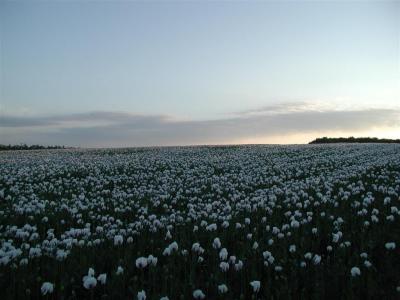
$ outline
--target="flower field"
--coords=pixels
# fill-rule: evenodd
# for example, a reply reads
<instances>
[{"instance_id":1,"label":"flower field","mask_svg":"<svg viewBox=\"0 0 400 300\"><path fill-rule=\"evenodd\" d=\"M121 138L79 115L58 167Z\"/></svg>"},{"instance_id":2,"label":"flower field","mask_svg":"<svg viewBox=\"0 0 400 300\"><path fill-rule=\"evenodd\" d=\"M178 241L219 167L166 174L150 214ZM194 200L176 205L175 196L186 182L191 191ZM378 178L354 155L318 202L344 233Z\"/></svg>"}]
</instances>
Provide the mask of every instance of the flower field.
<instances>
[{"instance_id":1,"label":"flower field","mask_svg":"<svg viewBox=\"0 0 400 300\"><path fill-rule=\"evenodd\" d=\"M342 145L270 146L219 146L78 150L13 151L0 153L0 299L270 299L400 299L400 145L390 144Z\"/></svg>"}]
</instances>

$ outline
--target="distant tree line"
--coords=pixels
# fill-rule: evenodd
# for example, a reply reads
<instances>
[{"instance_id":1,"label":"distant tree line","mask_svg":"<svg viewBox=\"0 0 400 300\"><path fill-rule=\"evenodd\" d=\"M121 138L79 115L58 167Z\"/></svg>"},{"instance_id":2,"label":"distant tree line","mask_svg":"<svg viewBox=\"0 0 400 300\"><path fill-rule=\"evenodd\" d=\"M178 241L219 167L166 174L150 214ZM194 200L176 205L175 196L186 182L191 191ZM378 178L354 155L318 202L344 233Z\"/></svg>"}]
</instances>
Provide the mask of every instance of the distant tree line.
<instances>
[{"instance_id":1,"label":"distant tree line","mask_svg":"<svg viewBox=\"0 0 400 300\"><path fill-rule=\"evenodd\" d=\"M28 145L24 144L16 145L4 145L0 144L0 151L17 150L30 150L49 149L66 149L66 147L64 146L54 145L50 146L36 145Z\"/></svg>"},{"instance_id":2,"label":"distant tree line","mask_svg":"<svg viewBox=\"0 0 400 300\"><path fill-rule=\"evenodd\" d=\"M340 143L400 143L400 139L381 139L374 137L361 137L357 138L353 137L344 138L346 137L333 138L324 137L320 138L317 138L309 143L310 144L319 144Z\"/></svg>"}]
</instances>

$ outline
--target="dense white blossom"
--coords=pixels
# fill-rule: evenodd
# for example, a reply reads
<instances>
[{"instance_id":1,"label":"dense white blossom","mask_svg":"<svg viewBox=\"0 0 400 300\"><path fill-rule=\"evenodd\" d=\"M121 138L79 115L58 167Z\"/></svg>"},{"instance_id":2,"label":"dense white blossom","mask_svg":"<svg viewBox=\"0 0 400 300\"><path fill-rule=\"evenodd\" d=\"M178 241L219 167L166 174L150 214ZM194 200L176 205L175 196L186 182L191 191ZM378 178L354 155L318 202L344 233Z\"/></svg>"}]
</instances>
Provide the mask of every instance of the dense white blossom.
<instances>
[{"instance_id":1,"label":"dense white blossom","mask_svg":"<svg viewBox=\"0 0 400 300\"><path fill-rule=\"evenodd\" d=\"M0 153L0 266L5 286L12 290L16 285L26 287L26 293L54 294L65 299L85 293L100 297L105 290L113 296L112 286L133 286L133 291L119 290L116 294L122 298L136 294L140 297L152 299L158 298L164 294L160 282L181 281L182 288L177 290L174 284L168 292L170 298L190 298L194 287L201 287L211 299L218 294L235 293L237 284L246 284L255 278L275 278L261 294L267 298L277 289L282 289L292 272L306 277L316 272L320 274L313 283L305 282L306 288L323 287L321 280L336 267L343 268L355 283L361 275L372 282L379 277L381 298L389 298L398 284L386 279L395 271L399 237L395 234L400 216L400 149L398 145L246 146L230 147L182 147L114 150L110 149L18 152ZM54 268L47 280L54 280L61 287L54 293L54 285L49 282L42 283L42 271ZM377 288L372 285L366 293L371 298L377 297ZM199 289L193 298L204 299L206 295ZM388 272L376 272L382 264L389 266ZM262 289L260 284L251 287L254 292ZM296 286L297 282L289 282L288 289ZM187 276L187 270L191 270L193 276Z\"/></svg>"}]
</instances>

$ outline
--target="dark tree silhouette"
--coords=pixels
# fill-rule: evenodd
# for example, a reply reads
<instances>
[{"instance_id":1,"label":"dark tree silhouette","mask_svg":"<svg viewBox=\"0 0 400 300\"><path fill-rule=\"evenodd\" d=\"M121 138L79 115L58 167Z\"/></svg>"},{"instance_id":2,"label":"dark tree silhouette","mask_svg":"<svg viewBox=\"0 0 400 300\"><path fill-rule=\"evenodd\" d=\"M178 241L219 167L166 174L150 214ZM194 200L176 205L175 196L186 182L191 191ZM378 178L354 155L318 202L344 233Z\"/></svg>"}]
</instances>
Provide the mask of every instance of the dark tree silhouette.
<instances>
[{"instance_id":1,"label":"dark tree silhouette","mask_svg":"<svg viewBox=\"0 0 400 300\"><path fill-rule=\"evenodd\" d=\"M309 143L310 144L320 144L341 143L400 143L400 139L381 139L374 137L357 137L359 138L352 137L344 138L346 137L333 138L324 137L320 138L317 138Z\"/></svg>"},{"instance_id":2,"label":"dark tree silhouette","mask_svg":"<svg viewBox=\"0 0 400 300\"><path fill-rule=\"evenodd\" d=\"M4 145L0 144L0 151L22 150L31 150L50 149L66 149L66 147L64 146L55 145L51 146L35 145L28 145L24 144L16 145Z\"/></svg>"}]
</instances>

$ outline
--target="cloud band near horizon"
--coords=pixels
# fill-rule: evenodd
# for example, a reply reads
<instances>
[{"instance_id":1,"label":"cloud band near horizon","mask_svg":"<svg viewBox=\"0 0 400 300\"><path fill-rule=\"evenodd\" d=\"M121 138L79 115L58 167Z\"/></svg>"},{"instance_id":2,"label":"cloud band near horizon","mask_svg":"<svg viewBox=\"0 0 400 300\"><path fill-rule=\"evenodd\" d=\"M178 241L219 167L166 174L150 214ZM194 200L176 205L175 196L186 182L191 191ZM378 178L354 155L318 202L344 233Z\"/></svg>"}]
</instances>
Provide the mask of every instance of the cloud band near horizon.
<instances>
[{"instance_id":1,"label":"cloud band near horizon","mask_svg":"<svg viewBox=\"0 0 400 300\"><path fill-rule=\"evenodd\" d=\"M400 110L394 109L337 110L331 109L319 110L303 104L294 105L290 104L286 110L281 106L266 107L255 110L239 113L231 117L211 120L179 120L172 116L160 115L143 115L120 112L109 112L101 111L84 113L46 116L26 116L0 115L0 144L20 144L18 143L91 147L159 146L180 145L245 143L249 141L259 141L266 144L274 137L273 141L281 143L292 143L288 137L292 135L301 136L296 141L306 143L310 135L315 134L319 136L325 133L338 132L351 135L384 129L400 132Z\"/></svg>"}]
</instances>

